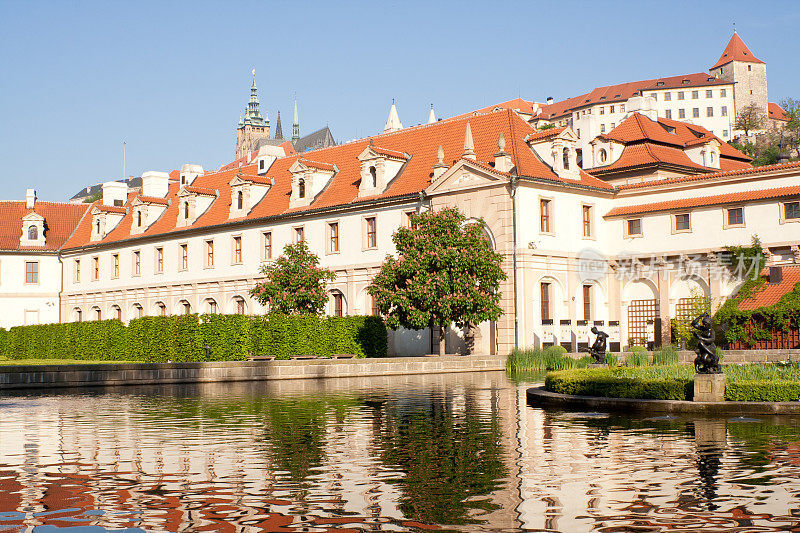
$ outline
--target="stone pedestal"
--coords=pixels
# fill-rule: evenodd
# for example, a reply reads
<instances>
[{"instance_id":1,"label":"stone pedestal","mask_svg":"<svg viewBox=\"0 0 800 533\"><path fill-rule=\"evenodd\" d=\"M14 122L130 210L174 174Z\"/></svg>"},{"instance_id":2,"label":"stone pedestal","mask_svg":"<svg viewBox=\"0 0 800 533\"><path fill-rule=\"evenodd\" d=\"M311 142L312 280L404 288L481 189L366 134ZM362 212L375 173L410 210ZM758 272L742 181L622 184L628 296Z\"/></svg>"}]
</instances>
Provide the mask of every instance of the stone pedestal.
<instances>
[{"instance_id":1,"label":"stone pedestal","mask_svg":"<svg viewBox=\"0 0 800 533\"><path fill-rule=\"evenodd\" d=\"M590 369L606 369L610 367L607 364L603 363L592 363L588 365L589 370Z\"/></svg>"},{"instance_id":2,"label":"stone pedestal","mask_svg":"<svg viewBox=\"0 0 800 533\"><path fill-rule=\"evenodd\" d=\"M724 401L726 386L726 376L722 373L716 374L696 374L694 378L694 401L699 402L720 402Z\"/></svg>"}]
</instances>

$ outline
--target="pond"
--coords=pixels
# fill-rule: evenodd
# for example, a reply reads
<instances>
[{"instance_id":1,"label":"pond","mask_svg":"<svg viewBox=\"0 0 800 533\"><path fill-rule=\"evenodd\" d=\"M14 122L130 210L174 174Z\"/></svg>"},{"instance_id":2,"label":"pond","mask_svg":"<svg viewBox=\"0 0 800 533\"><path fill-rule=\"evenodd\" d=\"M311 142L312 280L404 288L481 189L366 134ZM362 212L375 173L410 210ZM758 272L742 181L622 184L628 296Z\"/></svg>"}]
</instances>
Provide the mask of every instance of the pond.
<instances>
[{"instance_id":1,"label":"pond","mask_svg":"<svg viewBox=\"0 0 800 533\"><path fill-rule=\"evenodd\" d=\"M511 383L503 372L371 378L213 384L17 393L0 396L0 531L350 531L698 531L785 531L800 527L800 421L796 418L692 418L568 412L526 406L526 384Z\"/></svg>"}]
</instances>

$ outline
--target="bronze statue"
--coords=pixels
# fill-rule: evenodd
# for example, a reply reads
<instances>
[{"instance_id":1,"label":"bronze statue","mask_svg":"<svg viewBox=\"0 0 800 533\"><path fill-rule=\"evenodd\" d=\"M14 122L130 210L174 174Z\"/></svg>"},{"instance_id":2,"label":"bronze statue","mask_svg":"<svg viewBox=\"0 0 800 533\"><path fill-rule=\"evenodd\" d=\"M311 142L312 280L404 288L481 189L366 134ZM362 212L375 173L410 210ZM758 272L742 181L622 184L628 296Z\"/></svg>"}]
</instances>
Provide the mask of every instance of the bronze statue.
<instances>
[{"instance_id":1,"label":"bronze statue","mask_svg":"<svg viewBox=\"0 0 800 533\"><path fill-rule=\"evenodd\" d=\"M715 340L715 334L711 324L712 321L709 313L703 313L694 319L690 325L694 328L693 335L698 340L697 356L694 362L696 373L703 374L721 373L721 369L716 351Z\"/></svg>"},{"instance_id":2,"label":"bronze statue","mask_svg":"<svg viewBox=\"0 0 800 533\"><path fill-rule=\"evenodd\" d=\"M590 331L596 335L595 341L591 347L587 351L593 358L597 364L601 364L605 363L605 356L607 344L608 334L600 330L598 330L596 326L593 326Z\"/></svg>"}]
</instances>

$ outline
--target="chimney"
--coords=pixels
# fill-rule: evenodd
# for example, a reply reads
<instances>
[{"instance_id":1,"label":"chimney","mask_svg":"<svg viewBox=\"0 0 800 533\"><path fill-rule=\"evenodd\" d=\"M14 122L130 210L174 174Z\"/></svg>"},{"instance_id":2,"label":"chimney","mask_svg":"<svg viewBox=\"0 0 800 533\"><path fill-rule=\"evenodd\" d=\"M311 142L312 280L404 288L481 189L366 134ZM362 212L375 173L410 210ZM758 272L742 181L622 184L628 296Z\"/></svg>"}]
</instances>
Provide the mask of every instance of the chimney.
<instances>
[{"instance_id":1,"label":"chimney","mask_svg":"<svg viewBox=\"0 0 800 533\"><path fill-rule=\"evenodd\" d=\"M169 189L169 174L165 172L149 171L142 174L142 195L146 196L163 198L167 196Z\"/></svg>"},{"instance_id":2,"label":"chimney","mask_svg":"<svg viewBox=\"0 0 800 533\"><path fill-rule=\"evenodd\" d=\"M35 189L26 189L26 209L35 209L36 193Z\"/></svg>"},{"instance_id":3,"label":"chimney","mask_svg":"<svg viewBox=\"0 0 800 533\"><path fill-rule=\"evenodd\" d=\"M773 285L778 284L782 282L782 266L771 266L769 271L769 275L768 282Z\"/></svg>"},{"instance_id":4,"label":"chimney","mask_svg":"<svg viewBox=\"0 0 800 533\"><path fill-rule=\"evenodd\" d=\"M102 204L105 206L115 206L119 207L124 206L126 199L127 201L128 187L126 181L111 181L102 184Z\"/></svg>"},{"instance_id":5,"label":"chimney","mask_svg":"<svg viewBox=\"0 0 800 533\"><path fill-rule=\"evenodd\" d=\"M554 101L553 97L547 97L546 102L549 106L550 105L554 103Z\"/></svg>"},{"instance_id":6,"label":"chimney","mask_svg":"<svg viewBox=\"0 0 800 533\"><path fill-rule=\"evenodd\" d=\"M182 165L180 172L180 182L181 186L187 185L191 185L196 178L204 173L202 166L197 164L187 164Z\"/></svg>"}]
</instances>

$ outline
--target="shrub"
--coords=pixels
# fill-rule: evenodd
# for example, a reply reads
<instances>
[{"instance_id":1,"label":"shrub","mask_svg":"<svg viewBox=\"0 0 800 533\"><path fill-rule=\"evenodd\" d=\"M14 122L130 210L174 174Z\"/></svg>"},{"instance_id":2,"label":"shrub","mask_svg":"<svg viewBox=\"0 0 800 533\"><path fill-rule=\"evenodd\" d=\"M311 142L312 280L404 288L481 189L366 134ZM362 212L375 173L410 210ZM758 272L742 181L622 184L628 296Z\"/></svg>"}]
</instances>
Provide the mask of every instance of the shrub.
<instances>
[{"instance_id":1,"label":"shrub","mask_svg":"<svg viewBox=\"0 0 800 533\"><path fill-rule=\"evenodd\" d=\"M565 349L560 346L550 346L543 350L539 348L530 348L523 350L516 349L512 351L507 360L507 367L510 371L517 372L522 372L542 370L559 370L573 368L585 368L591 361L591 357L584 357L580 359L575 359L567 355Z\"/></svg>"},{"instance_id":2,"label":"shrub","mask_svg":"<svg viewBox=\"0 0 800 533\"><path fill-rule=\"evenodd\" d=\"M678 348L673 345L667 345L653 352L653 359L652 363L654 366L669 365L675 365L679 363L679 357Z\"/></svg>"},{"instance_id":3,"label":"shrub","mask_svg":"<svg viewBox=\"0 0 800 533\"><path fill-rule=\"evenodd\" d=\"M646 350L631 350L627 355L625 361L625 366L630 366L637 367L646 366L650 364L649 356ZM642 348L637 346L636 348Z\"/></svg>"},{"instance_id":4,"label":"shrub","mask_svg":"<svg viewBox=\"0 0 800 533\"><path fill-rule=\"evenodd\" d=\"M725 398L728 401L746 401L750 402L757 401L771 402L786 401L800 401L800 383L795 381L735 381L727 383Z\"/></svg>"},{"instance_id":5,"label":"shrub","mask_svg":"<svg viewBox=\"0 0 800 533\"><path fill-rule=\"evenodd\" d=\"M682 378L674 379L644 379L619 375L618 370L606 369L570 370L548 373L545 379L545 388L550 391L564 394L590 396L670 400L687 400L693 397L693 379Z\"/></svg>"},{"instance_id":6,"label":"shrub","mask_svg":"<svg viewBox=\"0 0 800 533\"><path fill-rule=\"evenodd\" d=\"M336 317L318 317L314 315L271 315L267 317L238 315L181 315L149 317L131 320L128 326L117 320L12 327L8 332L0 332L0 354L12 359L134 360L147 362L244 360L250 355L271 355L282 360L297 355L330 356L336 354L354 354L359 357L385 357L387 349L387 332L381 317L368 316Z\"/></svg>"}]
</instances>

